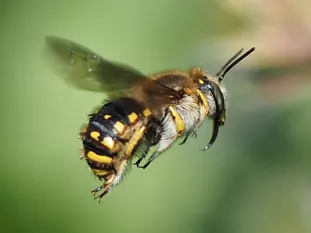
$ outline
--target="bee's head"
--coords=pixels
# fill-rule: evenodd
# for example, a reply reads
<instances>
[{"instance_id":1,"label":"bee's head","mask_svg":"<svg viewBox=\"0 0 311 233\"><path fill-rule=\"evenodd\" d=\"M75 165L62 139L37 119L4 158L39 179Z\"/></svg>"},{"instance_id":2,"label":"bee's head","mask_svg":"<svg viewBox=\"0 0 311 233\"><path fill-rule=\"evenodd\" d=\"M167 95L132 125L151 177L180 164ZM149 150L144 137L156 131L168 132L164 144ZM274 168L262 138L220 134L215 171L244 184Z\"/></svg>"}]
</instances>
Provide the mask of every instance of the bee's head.
<instances>
[{"instance_id":1,"label":"bee's head","mask_svg":"<svg viewBox=\"0 0 311 233\"><path fill-rule=\"evenodd\" d=\"M254 46L253 48L249 50L241 56L237 58L242 51L242 49L229 60L221 69L216 75L215 77L208 77L204 76L203 79L199 79L198 89L203 92L207 94L207 98L212 97L212 101L209 101L210 105L212 102L214 106L210 109L212 110L211 116L213 119L213 131L211 139L207 145L203 150L210 148L215 141L217 137L220 126L224 125L226 117L226 110L224 94L220 86L226 74L230 70L237 64L247 56L255 50Z\"/></svg>"}]
</instances>

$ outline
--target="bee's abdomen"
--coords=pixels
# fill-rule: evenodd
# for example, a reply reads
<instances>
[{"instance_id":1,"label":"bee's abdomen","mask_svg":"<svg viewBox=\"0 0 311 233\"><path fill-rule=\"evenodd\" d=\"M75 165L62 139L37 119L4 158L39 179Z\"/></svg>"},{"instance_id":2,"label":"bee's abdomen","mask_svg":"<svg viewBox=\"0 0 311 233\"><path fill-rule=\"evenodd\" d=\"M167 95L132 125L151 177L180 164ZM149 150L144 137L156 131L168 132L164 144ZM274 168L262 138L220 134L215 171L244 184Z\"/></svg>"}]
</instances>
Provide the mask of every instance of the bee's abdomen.
<instances>
[{"instance_id":1,"label":"bee's abdomen","mask_svg":"<svg viewBox=\"0 0 311 233\"><path fill-rule=\"evenodd\" d=\"M148 119L151 115L151 111L136 100L131 98L121 98L108 103L101 107L97 113L92 114L88 124L85 130L81 135L84 150L83 155L89 165L95 174L100 178L106 179L107 175L118 173L118 162L120 159L124 159L128 160L132 158L140 142L144 136Z\"/></svg>"}]
</instances>

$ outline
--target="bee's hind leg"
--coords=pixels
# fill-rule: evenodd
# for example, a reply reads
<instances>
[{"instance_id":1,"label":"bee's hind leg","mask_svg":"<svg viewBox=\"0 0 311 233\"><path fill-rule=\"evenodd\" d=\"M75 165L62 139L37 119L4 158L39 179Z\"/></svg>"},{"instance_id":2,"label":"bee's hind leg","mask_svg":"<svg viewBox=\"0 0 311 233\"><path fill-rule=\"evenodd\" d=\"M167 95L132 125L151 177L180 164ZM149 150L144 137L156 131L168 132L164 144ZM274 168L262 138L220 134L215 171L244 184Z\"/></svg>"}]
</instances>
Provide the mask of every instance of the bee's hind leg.
<instances>
[{"instance_id":1,"label":"bee's hind leg","mask_svg":"<svg viewBox=\"0 0 311 233\"><path fill-rule=\"evenodd\" d=\"M93 193L94 199L98 199L98 202L100 202L101 198L107 194L109 193L110 189L107 189L106 185L104 184L100 186L91 191L92 195ZM96 196L97 193L101 191L102 190L104 191L100 194Z\"/></svg>"}]
</instances>

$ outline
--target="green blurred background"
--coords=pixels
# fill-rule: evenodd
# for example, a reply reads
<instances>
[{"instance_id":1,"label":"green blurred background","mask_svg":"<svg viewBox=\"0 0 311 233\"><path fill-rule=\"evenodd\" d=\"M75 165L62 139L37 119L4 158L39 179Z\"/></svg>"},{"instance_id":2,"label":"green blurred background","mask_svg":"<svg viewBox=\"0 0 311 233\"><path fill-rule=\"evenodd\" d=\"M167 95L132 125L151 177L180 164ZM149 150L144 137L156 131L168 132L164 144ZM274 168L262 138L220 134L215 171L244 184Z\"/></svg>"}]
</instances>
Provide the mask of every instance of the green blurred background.
<instances>
[{"instance_id":1,"label":"green blurred background","mask_svg":"<svg viewBox=\"0 0 311 233\"><path fill-rule=\"evenodd\" d=\"M0 232L158 232L268 233L298 233L311 232L311 159L310 155L311 143L311 96L310 91L311 59L311 17L307 10L311 7L310 1L243 0L239 1L167 0L150 1L140 0L127 1L113 0L11 1L5 0L0 2L0 19L1 135L2 159L0 173L1 181L0 204ZM131 65L148 74L165 69L176 68L186 69L195 64L208 68L214 73L236 52L242 47L246 49L256 45L257 50L227 75L226 82L230 97L228 119L213 147L204 154L200 150L209 140L211 132L211 122L207 123L200 131L197 139L191 139L183 146L176 145L145 170L133 168L132 173L98 205L89 192L100 184L88 170L87 165L78 158L80 144L77 135L89 112L102 101L104 95L76 90L68 86L51 72L42 57L44 35L54 35L74 40L108 58Z\"/></svg>"}]
</instances>

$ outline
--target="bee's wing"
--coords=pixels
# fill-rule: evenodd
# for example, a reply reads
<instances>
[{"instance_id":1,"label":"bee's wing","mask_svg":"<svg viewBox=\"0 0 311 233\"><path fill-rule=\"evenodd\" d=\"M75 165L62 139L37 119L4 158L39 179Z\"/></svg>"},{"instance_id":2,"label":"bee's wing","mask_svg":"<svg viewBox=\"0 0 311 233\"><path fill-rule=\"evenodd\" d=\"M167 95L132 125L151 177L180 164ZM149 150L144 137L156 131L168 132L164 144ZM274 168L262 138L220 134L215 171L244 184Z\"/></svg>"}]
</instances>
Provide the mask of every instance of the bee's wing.
<instances>
[{"instance_id":1,"label":"bee's wing","mask_svg":"<svg viewBox=\"0 0 311 233\"><path fill-rule=\"evenodd\" d=\"M53 36L46 36L46 43L45 54L53 70L64 79L70 85L80 89L99 92L106 92L107 94L117 92L128 88L146 79L146 76L135 70L124 65L111 62L101 57L89 49L75 42Z\"/></svg>"},{"instance_id":2,"label":"bee's wing","mask_svg":"<svg viewBox=\"0 0 311 233\"><path fill-rule=\"evenodd\" d=\"M181 98L181 93L160 83L155 80L147 78L146 76L135 70L122 64L118 64L107 60L101 57L89 49L75 42L53 36L48 36L46 39L46 48L45 52L50 63L57 74L64 78L66 82L70 85L80 89L98 92L105 92L111 98L118 97L122 92L126 90L125 94L128 94L140 100L154 109L162 107L167 104L174 103Z\"/></svg>"}]
</instances>

